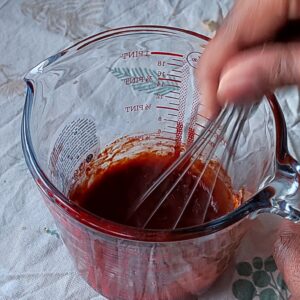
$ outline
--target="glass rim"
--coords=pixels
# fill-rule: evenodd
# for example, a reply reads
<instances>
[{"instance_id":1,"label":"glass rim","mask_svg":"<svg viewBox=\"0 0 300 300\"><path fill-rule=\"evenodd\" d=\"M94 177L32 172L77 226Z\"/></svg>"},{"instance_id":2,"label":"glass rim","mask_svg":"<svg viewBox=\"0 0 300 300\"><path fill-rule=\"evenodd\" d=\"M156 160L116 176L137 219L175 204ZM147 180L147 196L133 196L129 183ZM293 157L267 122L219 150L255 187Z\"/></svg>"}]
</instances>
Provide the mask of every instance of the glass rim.
<instances>
[{"instance_id":1,"label":"glass rim","mask_svg":"<svg viewBox=\"0 0 300 300\"><path fill-rule=\"evenodd\" d=\"M179 28L166 26L150 25L139 25L133 26L122 27L105 31L91 36L84 39L48 58L28 72L24 79L27 84L27 89L22 121L21 138L23 151L27 165L36 183L45 195L49 201L50 200L67 214L78 222L96 231L111 236L130 240L146 242L171 242L196 238L208 235L226 228L238 222L248 216L257 209L256 205L251 200L247 201L231 212L223 216L206 223L189 227L173 229L155 230L157 229L144 229L120 224L103 218L89 212L72 201L58 190L48 177L43 171L37 160L31 137L30 125L31 113L34 96L34 86L30 76L43 72L44 68L51 64L70 51L77 51L90 44L109 37L118 37L119 34L126 33L131 33L150 32L157 33L165 31L175 33L181 33L196 37L206 42L211 39L197 32ZM281 135L276 134L276 155L278 155L278 151L286 148L284 127ZM266 96L269 101L270 106L274 106L281 111L274 93ZM280 141L277 140L279 135Z\"/></svg>"}]
</instances>

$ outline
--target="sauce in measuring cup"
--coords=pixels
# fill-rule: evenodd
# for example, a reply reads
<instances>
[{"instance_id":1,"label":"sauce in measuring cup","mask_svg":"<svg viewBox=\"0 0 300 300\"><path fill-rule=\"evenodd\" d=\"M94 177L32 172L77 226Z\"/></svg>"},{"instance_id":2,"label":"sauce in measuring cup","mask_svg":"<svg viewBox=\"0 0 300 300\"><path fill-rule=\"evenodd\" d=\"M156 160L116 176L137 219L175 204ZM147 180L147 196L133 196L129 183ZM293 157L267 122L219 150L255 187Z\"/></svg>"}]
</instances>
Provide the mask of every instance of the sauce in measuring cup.
<instances>
[{"instance_id":1,"label":"sauce in measuring cup","mask_svg":"<svg viewBox=\"0 0 300 300\"><path fill-rule=\"evenodd\" d=\"M157 229L171 229L175 223L177 228L188 227L210 221L228 213L233 210L240 204L240 200L232 191L229 178L216 162L210 162L199 182L194 193L185 209L184 206L197 179L201 174L205 164L199 160L187 173L149 221L148 219L159 203L162 198L180 175L180 170L175 170L161 186L147 198L139 208L132 214L132 210L137 204L139 198L168 166L175 161L178 156L174 154L162 155L146 151L132 157L122 158L105 169L92 170L93 178L87 178L81 184L74 187L69 194L70 199L92 213L96 215L117 223L137 227L143 227L147 221L146 228ZM216 172L220 173L216 180ZM210 188L214 186L212 193ZM183 209L185 211L180 218Z\"/></svg>"}]
</instances>

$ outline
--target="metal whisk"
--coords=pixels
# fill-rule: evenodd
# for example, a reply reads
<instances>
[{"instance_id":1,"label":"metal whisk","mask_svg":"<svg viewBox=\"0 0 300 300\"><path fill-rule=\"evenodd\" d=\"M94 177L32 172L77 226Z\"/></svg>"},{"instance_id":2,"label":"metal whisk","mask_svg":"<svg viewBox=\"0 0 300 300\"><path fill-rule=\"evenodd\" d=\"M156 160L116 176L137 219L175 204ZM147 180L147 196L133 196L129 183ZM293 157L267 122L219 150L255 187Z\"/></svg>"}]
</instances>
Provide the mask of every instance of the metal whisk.
<instances>
[{"instance_id":1,"label":"metal whisk","mask_svg":"<svg viewBox=\"0 0 300 300\"><path fill-rule=\"evenodd\" d=\"M226 171L229 166L231 155L234 151L242 128L253 106L248 106L240 107L231 105L225 107L214 121L209 122L205 129L201 133L187 151L182 155L168 168L159 177L150 187L138 200L129 215L128 219L132 218L137 211L149 197L153 193L158 189L175 170L180 169L180 174L178 177L161 197L159 201L144 222L141 228L146 228L151 220L187 173L199 159L205 164L195 181L184 202L183 207L177 217L171 229L177 228L179 223L187 208L209 164L213 158L219 145L223 138L226 131L230 129L227 141L222 153L218 155L220 158L219 164L210 186L206 187L209 197L204 209L203 214L199 220L199 224L204 222L210 203L212 196L222 165Z\"/></svg>"}]
</instances>

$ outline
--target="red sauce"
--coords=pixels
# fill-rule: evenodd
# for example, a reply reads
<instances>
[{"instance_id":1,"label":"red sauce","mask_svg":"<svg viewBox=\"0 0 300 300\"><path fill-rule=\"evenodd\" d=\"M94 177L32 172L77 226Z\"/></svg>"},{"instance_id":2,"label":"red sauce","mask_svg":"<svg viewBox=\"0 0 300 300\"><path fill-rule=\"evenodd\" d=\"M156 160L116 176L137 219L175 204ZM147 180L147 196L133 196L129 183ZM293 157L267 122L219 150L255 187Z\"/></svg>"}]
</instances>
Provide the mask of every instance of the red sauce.
<instances>
[{"instance_id":1,"label":"red sauce","mask_svg":"<svg viewBox=\"0 0 300 300\"><path fill-rule=\"evenodd\" d=\"M87 179L80 184L72 188L69 194L70 199L92 213L104 218L121 224L142 227L165 194L182 172L177 170L153 193L143 203L132 215L132 212L141 196L167 167L177 158L171 155L160 155L150 152L144 152L132 158L125 158L113 163L105 169L92 170L93 177ZM191 226L210 221L228 213L238 205L237 200L232 191L229 178L216 162L211 162L201 177L200 181L196 186L195 192L189 201L188 197L194 185L201 174L204 166L200 160L186 174L173 191L166 199L148 223L146 228L157 229L166 229L174 226L184 208L185 204L188 203L176 228ZM211 194L211 186L215 187Z\"/></svg>"}]
</instances>

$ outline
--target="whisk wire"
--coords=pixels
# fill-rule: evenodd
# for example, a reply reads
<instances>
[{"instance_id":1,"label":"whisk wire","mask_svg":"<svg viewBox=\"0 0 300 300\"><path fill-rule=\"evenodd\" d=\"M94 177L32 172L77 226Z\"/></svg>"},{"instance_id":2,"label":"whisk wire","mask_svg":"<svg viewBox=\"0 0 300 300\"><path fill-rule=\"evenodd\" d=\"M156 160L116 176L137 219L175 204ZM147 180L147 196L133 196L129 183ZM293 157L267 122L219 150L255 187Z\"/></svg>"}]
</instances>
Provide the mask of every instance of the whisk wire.
<instances>
[{"instance_id":1,"label":"whisk wire","mask_svg":"<svg viewBox=\"0 0 300 300\"><path fill-rule=\"evenodd\" d=\"M175 181L174 187L175 187L187 171L196 160L197 158L190 160L187 158L193 157L199 150L203 145L202 140L204 140L206 144L205 145L209 142L208 136L210 132L215 132L223 120L227 112L226 108L222 110L222 111L218 117L214 122L211 121L206 128L207 129L201 132L201 133L189 149L180 157L168 168L162 173L159 177L150 187L139 199L134 207L129 214L127 220L129 220L137 210L141 207L144 202L168 176L182 164L189 162L188 166L179 178ZM162 205L166 197L164 196L159 203L158 208ZM156 208L153 213L150 215L151 219L157 210ZM148 222L149 217L146 222L147 224ZM171 193L173 189L169 192Z\"/></svg>"},{"instance_id":2,"label":"whisk wire","mask_svg":"<svg viewBox=\"0 0 300 300\"><path fill-rule=\"evenodd\" d=\"M235 121L233 126L234 128L229 137L227 143L228 144L230 149L227 151L224 150L220 161L226 161L226 165L225 169L227 170L228 165L230 160L229 161L230 156L228 153L229 153L235 148L236 144L237 141L244 123L247 118L252 107L252 105L250 109L246 108L239 109L238 115ZM201 224L202 223L206 221L205 220L209 206L211 202L212 194L216 184L221 169L221 165L219 165L218 169L214 178L214 181L210 188L208 201L207 201L205 206L204 213L201 220L199 220ZM227 153L227 158L225 160L224 158Z\"/></svg>"},{"instance_id":3,"label":"whisk wire","mask_svg":"<svg viewBox=\"0 0 300 300\"><path fill-rule=\"evenodd\" d=\"M194 145L196 145L195 150L192 156L190 152L189 156L183 155L184 160L189 159L185 162L189 162L187 166L173 184L167 192L161 199L142 226L144 228L147 226L153 217L166 200L174 190L178 184L182 179L191 167L199 157L207 145L211 140L208 138L214 135L228 112L228 107L226 107L221 114L220 118L214 122L210 129L207 128L204 132L201 139L197 138ZM223 128L221 134L217 135L217 140L214 144L213 148L210 152L210 154L206 162L208 164L209 160L211 159L218 144L218 139L224 134L226 125ZM193 189L193 194L197 187L204 172L203 172L201 176L198 181L194 184ZM228 124L230 121L234 111L233 107L230 112L230 115L226 122ZM206 164L203 169L204 171L207 166ZM163 179L158 183L160 184ZM197 153L198 151L198 155L194 155ZM191 160L189 157L193 157ZM187 200L190 201L190 198Z\"/></svg>"},{"instance_id":4,"label":"whisk wire","mask_svg":"<svg viewBox=\"0 0 300 300\"><path fill-rule=\"evenodd\" d=\"M227 127L231 120L234 113L234 109L232 109L222 129L220 134L217 136L217 140L215 141L214 145L208 154L206 158L205 164L201 172L197 178L189 195L187 200L184 205L178 218L172 229L175 229L179 223L195 192L213 156L218 145L227 128ZM210 202L211 194L216 182L216 177L215 180L213 184L213 186L210 193L208 202ZM201 152L200 152L196 159L199 159ZM204 215L206 215L207 209L205 209Z\"/></svg>"},{"instance_id":5,"label":"whisk wire","mask_svg":"<svg viewBox=\"0 0 300 300\"><path fill-rule=\"evenodd\" d=\"M232 151L234 151L241 132L241 130L253 106L242 107L238 107L231 105L224 108L215 121L209 122L207 126L200 134L188 150L182 155L169 167L163 173L138 200L136 204L128 215L127 221L132 217L148 198L162 183L168 176L178 168L181 172L172 185L164 194L151 212L142 226L142 228L146 228L156 213L169 197L176 187L196 161L201 157L204 158L205 163L195 182L193 182L193 186L187 197L183 197L186 199L180 212L176 219L172 229L176 229L182 218L201 180L216 152L216 150L231 122L234 116L237 116L232 124L233 128L230 132L225 148L220 158L223 167L228 168ZM221 169L221 165L220 163L217 170L214 174L213 183L208 187L203 187L208 193L208 199L206 203L202 214L198 222L202 224L205 220L215 187ZM208 143L212 144L210 150L205 154ZM217 131L221 128L220 132Z\"/></svg>"}]
</instances>

